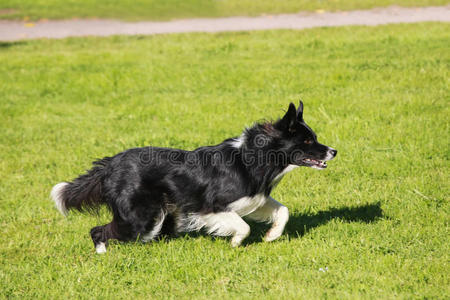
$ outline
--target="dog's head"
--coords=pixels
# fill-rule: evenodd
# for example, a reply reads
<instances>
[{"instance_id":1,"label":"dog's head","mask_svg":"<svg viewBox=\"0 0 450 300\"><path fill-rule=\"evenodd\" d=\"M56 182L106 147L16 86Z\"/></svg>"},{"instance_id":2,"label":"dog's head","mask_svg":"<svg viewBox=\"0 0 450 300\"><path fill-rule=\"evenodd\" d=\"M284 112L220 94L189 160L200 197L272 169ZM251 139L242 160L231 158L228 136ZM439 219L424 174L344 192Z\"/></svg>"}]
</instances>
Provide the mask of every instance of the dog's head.
<instances>
[{"instance_id":1,"label":"dog's head","mask_svg":"<svg viewBox=\"0 0 450 300\"><path fill-rule=\"evenodd\" d=\"M333 159L337 155L337 150L322 144L318 142L316 134L313 131L303 120L303 104L301 100L297 109L293 103L290 103L288 110L282 119L281 119L274 124L275 128L282 132L283 139L282 137L283 148L289 152L289 163L293 165L310 167L318 169L325 169L327 166L326 161Z\"/></svg>"}]
</instances>

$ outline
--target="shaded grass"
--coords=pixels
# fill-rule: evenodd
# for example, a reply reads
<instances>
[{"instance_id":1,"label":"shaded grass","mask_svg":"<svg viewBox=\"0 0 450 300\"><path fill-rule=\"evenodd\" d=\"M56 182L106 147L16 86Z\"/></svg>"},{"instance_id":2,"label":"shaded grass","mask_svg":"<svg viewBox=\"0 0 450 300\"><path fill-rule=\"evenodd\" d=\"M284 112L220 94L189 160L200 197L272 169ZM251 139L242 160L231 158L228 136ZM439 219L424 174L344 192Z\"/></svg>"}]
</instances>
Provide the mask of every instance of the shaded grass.
<instances>
[{"instance_id":1,"label":"shaded grass","mask_svg":"<svg viewBox=\"0 0 450 300\"><path fill-rule=\"evenodd\" d=\"M1 293L3 297L76 298L189 298L229 297L234 298L448 298L448 237L449 81L449 25L428 23L396 26L326 28L301 31L280 31L97 38L34 41L6 44L0 48L0 157ZM231 249L227 239L198 235L190 235L157 243L112 243L106 256L95 255L88 232L91 227L108 222L110 217L105 210L97 218L74 213L65 218L59 215L47 197L52 185L63 180L69 180L90 167L90 161L131 147L153 145L191 149L238 135L244 126L256 120L281 116L289 101L297 102L300 96L305 103L305 119L318 134L319 140L339 150L338 156L324 172L302 168L287 175L272 195L290 209L291 218L283 238L270 244L260 242L267 225L253 224L253 233L243 248Z\"/></svg>"},{"instance_id":2,"label":"shaded grass","mask_svg":"<svg viewBox=\"0 0 450 300\"><path fill-rule=\"evenodd\" d=\"M44 18L55 19L78 18L108 18L132 20L164 20L180 18L205 17L219 17L241 15L251 15L289 13L295 13L301 11L330 10L343 10L366 9L391 5L410 6L419 6L442 5L448 4L448 0L324 0L320 1L300 0L205 0L126 0L114 1L92 0L72 1L54 0L3 0L0 6L0 19L15 19L36 20Z\"/></svg>"},{"instance_id":3,"label":"shaded grass","mask_svg":"<svg viewBox=\"0 0 450 300\"><path fill-rule=\"evenodd\" d=\"M346 222L358 222L371 223L387 217L384 215L379 203L350 207L331 208L312 214L304 214L300 213L290 216L289 222L285 228L285 232L288 236L301 237L313 229L317 227L333 221L336 219ZM252 235L244 241L244 245L246 245L261 241L260 237L265 235L268 229L270 229L270 224L259 223L250 221L252 229Z\"/></svg>"}]
</instances>

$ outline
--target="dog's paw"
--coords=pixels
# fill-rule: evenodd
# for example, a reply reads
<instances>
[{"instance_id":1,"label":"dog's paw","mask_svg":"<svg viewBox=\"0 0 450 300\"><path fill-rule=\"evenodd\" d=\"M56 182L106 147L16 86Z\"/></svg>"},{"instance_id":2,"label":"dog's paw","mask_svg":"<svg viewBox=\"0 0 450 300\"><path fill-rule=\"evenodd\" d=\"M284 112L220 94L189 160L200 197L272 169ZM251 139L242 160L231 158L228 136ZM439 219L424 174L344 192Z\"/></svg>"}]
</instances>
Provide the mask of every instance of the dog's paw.
<instances>
[{"instance_id":1,"label":"dog's paw","mask_svg":"<svg viewBox=\"0 0 450 300\"><path fill-rule=\"evenodd\" d=\"M284 230L280 230L277 228L271 228L266 234L264 238L265 243L266 242L270 242L275 240L279 238L282 234L282 231Z\"/></svg>"},{"instance_id":2,"label":"dog's paw","mask_svg":"<svg viewBox=\"0 0 450 300\"><path fill-rule=\"evenodd\" d=\"M106 253L106 247L105 243L99 243L96 247L96 253L101 254Z\"/></svg>"},{"instance_id":3,"label":"dog's paw","mask_svg":"<svg viewBox=\"0 0 450 300\"><path fill-rule=\"evenodd\" d=\"M243 240L243 238L238 236L234 236L231 241L231 245L233 248L238 247L240 246Z\"/></svg>"}]
</instances>

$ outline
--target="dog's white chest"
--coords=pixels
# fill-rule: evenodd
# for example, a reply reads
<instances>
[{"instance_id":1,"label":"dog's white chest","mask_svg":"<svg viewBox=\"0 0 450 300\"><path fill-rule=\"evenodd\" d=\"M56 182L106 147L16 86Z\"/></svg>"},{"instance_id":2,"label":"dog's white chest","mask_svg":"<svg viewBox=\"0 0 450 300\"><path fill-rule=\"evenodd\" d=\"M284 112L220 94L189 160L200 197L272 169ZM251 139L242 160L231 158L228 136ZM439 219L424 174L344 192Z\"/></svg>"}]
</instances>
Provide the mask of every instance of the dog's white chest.
<instances>
[{"instance_id":1,"label":"dog's white chest","mask_svg":"<svg viewBox=\"0 0 450 300\"><path fill-rule=\"evenodd\" d=\"M261 194L259 194L252 197L245 197L241 198L234 202L229 205L229 208L240 216L245 216L253 212L260 207L265 204L267 199L265 195Z\"/></svg>"},{"instance_id":2,"label":"dog's white chest","mask_svg":"<svg viewBox=\"0 0 450 300\"><path fill-rule=\"evenodd\" d=\"M288 165L282 172L275 177L271 184L272 184L273 187L277 185L281 180L284 176L286 174L290 172L299 166L295 165Z\"/></svg>"}]
</instances>

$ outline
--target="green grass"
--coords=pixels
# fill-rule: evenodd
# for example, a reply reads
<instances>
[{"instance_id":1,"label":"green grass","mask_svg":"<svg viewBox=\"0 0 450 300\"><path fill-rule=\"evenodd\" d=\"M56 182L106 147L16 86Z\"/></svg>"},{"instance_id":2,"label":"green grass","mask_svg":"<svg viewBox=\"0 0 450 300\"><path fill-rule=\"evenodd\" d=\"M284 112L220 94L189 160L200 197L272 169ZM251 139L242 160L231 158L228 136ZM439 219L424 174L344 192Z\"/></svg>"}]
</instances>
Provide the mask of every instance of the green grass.
<instances>
[{"instance_id":1,"label":"green grass","mask_svg":"<svg viewBox=\"0 0 450 300\"><path fill-rule=\"evenodd\" d=\"M189 0L118 0L114 1L96 0L2 0L0 7L0 19L25 19L37 20L43 18L55 19L76 18L110 18L130 20L163 20L181 18L204 17L218 17L240 15L252 15L286 13L295 13L301 11L330 10L343 10L366 9L390 5L411 6L447 5L449 0L313 0Z\"/></svg>"},{"instance_id":2,"label":"green grass","mask_svg":"<svg viewBox=\"0 0 450 300\"><path fill-rule=\"evenodd\" d=\"M201 298L363 298L374 299L449 298L449 184L449 24L430 23L410 25L328 28L300 31L278 31L213 34L199 34L46 40L0 44L0 292L1 298ZM286 176L272 195L290 209L291 218L281 239L269 244L260 241L267 226L253 226L252 234L243 247L232 249L227 239L193 235L158 243L111 243L107 255L96 255L88 232L91 227L108 222L111 216L104 210L99 217L74 213L65 218L58 213L48 197L51 187L58 182L71 179L90 167L90 161L136 146L153 145L191 149L240 134L242 128L256 120L275 118L281 115L291 100L296 103L300 97L305 103L305 119L318 134L319 140L339 150L338 156L324 172L301 167Z\"/></svg>"}]
</instances>

